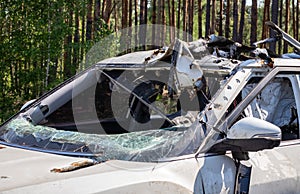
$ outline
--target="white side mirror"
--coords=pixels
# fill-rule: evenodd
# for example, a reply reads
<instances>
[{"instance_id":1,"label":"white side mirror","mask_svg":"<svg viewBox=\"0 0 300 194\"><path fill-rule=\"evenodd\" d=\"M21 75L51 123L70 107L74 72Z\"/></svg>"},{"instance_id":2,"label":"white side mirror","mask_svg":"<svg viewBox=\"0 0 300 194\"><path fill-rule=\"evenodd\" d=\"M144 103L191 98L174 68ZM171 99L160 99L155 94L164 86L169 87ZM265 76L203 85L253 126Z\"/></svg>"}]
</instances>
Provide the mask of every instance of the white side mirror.
<instances>
[{"instance_id":1,"label":"white side mirror","mask_svg":"<svg viewBox=\"0 0 300 194\"><path fill-rule=\"evenodd\" d=\"M275 147L279 146L281 139L281 129L275 125L266 121L257 118L251 117L246 117L236 122L228 131L225 138L221 139L211 148L209 152L219 153L223 153L226 151L231 150L234 157L240 160L245 160L249 159L247 152L251 151L257 151L265 149L271 149Z\"/></svg>"},{"instance_id":2,"label":"white side mirror","mask_svg":"<svg viewBox=\"0 0 300 194\"><path fill-rule=\"evenodd\" d=\"M227 134L227 138L230 139L247 139L260 138L264 138L272 140L281 140L281 129L277 126L269 122L253 117L247 117L238 121L228 130Z\"/></svg>"}]
</instances>

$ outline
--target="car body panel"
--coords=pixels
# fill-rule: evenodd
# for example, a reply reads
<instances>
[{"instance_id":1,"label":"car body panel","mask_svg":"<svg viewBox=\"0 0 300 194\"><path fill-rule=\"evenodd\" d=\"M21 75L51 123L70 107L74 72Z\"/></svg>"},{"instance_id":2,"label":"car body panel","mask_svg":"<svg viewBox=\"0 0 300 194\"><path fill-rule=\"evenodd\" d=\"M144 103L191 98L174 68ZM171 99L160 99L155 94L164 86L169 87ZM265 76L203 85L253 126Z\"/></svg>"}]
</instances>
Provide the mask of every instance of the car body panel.
<instances>
[{"instance_id":1,"label":"car body panel","mask_svg":"<svg viewBox=\"0 0 300 194\"><path fill-rule=\"evenodd\" d=\"M206 157L178 159L171 162L147 163L121 161L113 160L101 163L88 167L60 173L50 172L54 168L58 168L66 166L74 162L82 161L88 159L62 156L8 147L4 147L0 152L1 157L0 164L1 173L0 186L0 193L94 193L122 193L130 191L130 193L154 193L152 192L164 193L233 193L236 168L233 160L227 156L219 155L213 155Z\"/></svg>"},{"instance_id":2,"label":"car body panel","mask_svg":"<svg viewBox=\"0 0 300 194\"><path fill-rule=\"evenodd\" d=\"M271 150L265 150L257 152L250 153L250 159L246 162L252 165L252 174L250 184L250 193L298 193L300 190L300 164L299 166L300 141L298 140L291 140L280 146Z\"/></svg>"}]
</instances>

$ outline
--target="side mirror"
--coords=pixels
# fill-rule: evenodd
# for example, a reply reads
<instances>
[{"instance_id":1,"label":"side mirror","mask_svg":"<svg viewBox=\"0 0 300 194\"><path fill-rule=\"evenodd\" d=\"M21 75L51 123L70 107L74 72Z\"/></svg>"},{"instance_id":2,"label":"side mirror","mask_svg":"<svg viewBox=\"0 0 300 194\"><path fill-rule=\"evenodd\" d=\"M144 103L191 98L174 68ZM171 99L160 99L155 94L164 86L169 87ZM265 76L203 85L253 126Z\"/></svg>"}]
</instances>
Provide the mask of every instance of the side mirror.
<instances>
[{"instance_id":1,"label":"side mirror","mask_svg":"<svg viewBox=\"0 0 300 194\"><path fill-rule=\"evenodd\" d=\"M226 139L230 144L235 145L239 147L244 151L258 151L264 149L271 149L279 145L281 140L281 129L277 126L269 122L253 117L247 117L242 119L237 122L228 130Z\"/></svg>"},{"instance_id":2,"label":"side mirror","mask_svg":"<svg viewBox=\"0 0 300 194\"><path fill-rule=\"evenodd\" d=\"M225 138L221 140L210 149L210 152L222 152L230 150L237 155L236 153L246 153L249 151L257 151L265 149L271 149L275 147L279 146L281 139L281 129L275 125L269 122L253 117L246 117L236 122L228 131Z\"/></svg>"}]
</instances>

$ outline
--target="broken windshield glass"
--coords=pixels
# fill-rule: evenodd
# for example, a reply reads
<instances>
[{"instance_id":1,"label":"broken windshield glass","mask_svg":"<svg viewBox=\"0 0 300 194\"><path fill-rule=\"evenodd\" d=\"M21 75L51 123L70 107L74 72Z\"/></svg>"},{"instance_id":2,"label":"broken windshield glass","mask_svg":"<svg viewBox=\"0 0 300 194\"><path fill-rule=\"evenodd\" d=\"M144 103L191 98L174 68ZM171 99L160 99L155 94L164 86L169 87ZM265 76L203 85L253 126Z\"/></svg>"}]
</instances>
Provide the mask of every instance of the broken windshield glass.
<instances>
[{"instance_id":1,"label":"broken windshield glass","mask_svg":"<svg viewBox=\"0 0 300 194\"><path fill-rule=\"evenodd\" d=\"M62 154L69 152L76 153L74 154L80 156L85 153L90 153L98 161L105 161L115 159L121 160L142 161L148 162L152 161L156 161L163 158L179 156L185 154L189 154L194 153L205 134L199 128L200 125L193 125L189 128L183 127L174 127L162 129L142 131L111 135L89 134L78 132L59 130L46 126L34 125L23 118L16 118L3 127L0 136L2 140L9 144L16 144L26 148L27 147L39 148L43 150L51 151Z\"/></svg>"}]
</instances>

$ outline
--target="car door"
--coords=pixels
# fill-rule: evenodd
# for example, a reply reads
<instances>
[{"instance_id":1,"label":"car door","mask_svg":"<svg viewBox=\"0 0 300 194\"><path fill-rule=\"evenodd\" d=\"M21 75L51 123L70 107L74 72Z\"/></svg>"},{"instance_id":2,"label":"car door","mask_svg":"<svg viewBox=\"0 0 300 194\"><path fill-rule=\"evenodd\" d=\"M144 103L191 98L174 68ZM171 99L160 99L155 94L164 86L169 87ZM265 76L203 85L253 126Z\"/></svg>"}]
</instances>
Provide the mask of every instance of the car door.
<instances>
[{"instance_id":1,"label":"car door","mask_svg":"<svg viewBox=\"0 0 300 194\"><path fill-rule=\"evenodd\" d=\"M279 71L278 73L254 99L246 108L243 114L248 111L248 115L252 110L252 116L259 117L279 126L282 130L282 141L279 147L277 147L271 150L266 150L250 153L249 152L250 160L241 162L252 167L250 179L250 184L249 193L298 193L300 190L300 164L299 166L300 152L299 125L299 110L300 105L299 98L299 77L300 73L296 71L292 72ZM266 106L271 106L271 108L267 108Z\"/></svg>"},{"instance_id":2,"label":"car door","mask_svg":"<svg viewBox=\"0 0 300 194\"><path fill-rule=\"evenodd\" d=\"M299 159L300 147L300 143L299 139L295 140L289 140L283 141L280 146L271 150L265 150L253 153L250 153L250 159L246 162L250 164L252 167L250 182L250 187L249 192L252 193L298 193L300 190L300 184L299 180L300 170Z\"/></svg>"}]
</instances>

